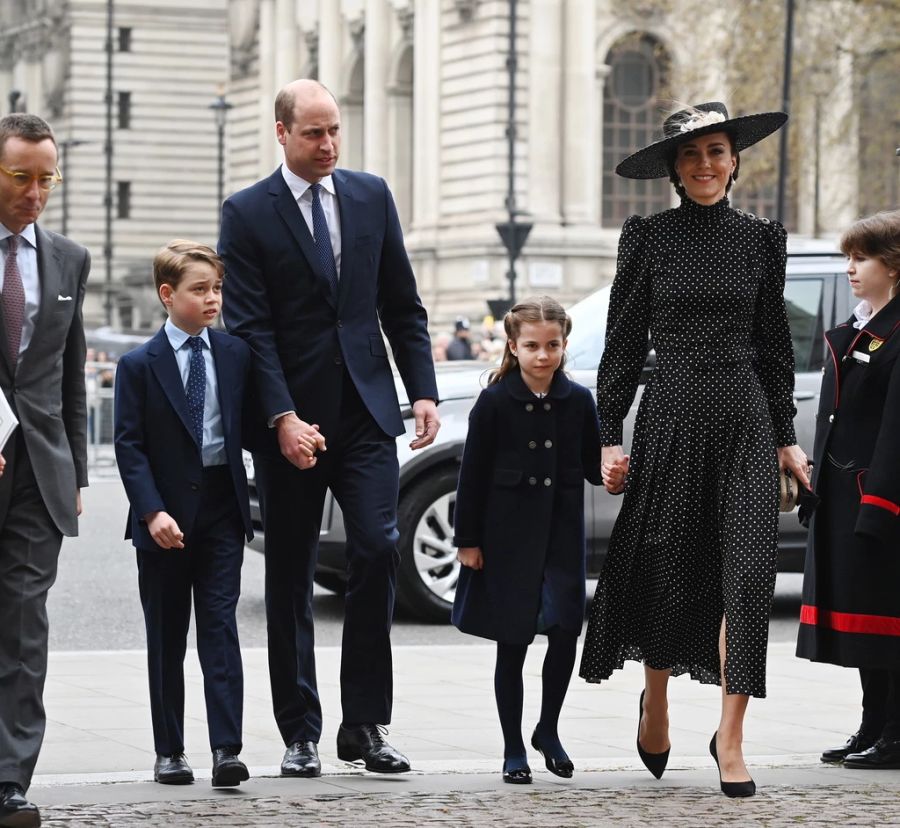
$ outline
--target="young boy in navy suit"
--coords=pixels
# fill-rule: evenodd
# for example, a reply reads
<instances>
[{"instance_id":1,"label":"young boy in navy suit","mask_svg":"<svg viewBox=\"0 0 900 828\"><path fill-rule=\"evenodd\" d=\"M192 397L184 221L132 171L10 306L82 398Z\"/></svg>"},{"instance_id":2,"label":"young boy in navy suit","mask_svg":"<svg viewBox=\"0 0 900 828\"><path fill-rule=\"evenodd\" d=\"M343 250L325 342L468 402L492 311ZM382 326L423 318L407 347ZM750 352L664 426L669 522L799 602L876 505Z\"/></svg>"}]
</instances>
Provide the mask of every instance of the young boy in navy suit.
<instances>
[{"instance_id":1,"label":"young boy in navy suit","mask_svg":"<svg viewBox=\"0 0 900 828\"><path fill-rule=\"evenodd\" d=\"M241 454L242 402L250 364L250 349L242 340L212 329L221 307L223 264L211 247L177 239L160 250L152 263L156 288L169 317L162 329L147 343L123 356L118 365L115 388L115 447L118 466L130 504L126 535L137 549L140 594L146 624L151 709L156 756L154 781L167 784L190 784L194 778L183 751L184 661L193 595L195 607L198 652L203 674L210 743L213 755L212 786L232 787L249 778L248 770L238 757L242 746L243 675L236 620L244 542L252 537L246 476Z\"/></svg>"}]
</instances>

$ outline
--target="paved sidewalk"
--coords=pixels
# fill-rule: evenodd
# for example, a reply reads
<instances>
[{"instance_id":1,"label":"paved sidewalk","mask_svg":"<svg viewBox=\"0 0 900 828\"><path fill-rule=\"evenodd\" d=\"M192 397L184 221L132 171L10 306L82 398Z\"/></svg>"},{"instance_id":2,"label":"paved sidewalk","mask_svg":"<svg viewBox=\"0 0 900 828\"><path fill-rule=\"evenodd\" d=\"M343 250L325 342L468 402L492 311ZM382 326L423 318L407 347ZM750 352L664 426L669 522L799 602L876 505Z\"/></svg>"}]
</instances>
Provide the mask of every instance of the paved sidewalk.
<instances>
[{"instance_id":1,"label":"paved sidewalk","mask_svg":"<svg viewBox=\"0 0 900 828\"><path fill-rule=\"evenodd\" d=\"M744 752L761 792L751 801L729 801L718 792L717 776L706 746L718 720L719 690L682 678L672 681L670 696L672 756L664 779L656 783L635 756L636 703L642 682L641 666L632 664L599 687L573 678L559 732L577 768L574 780L560 780L544 771L539 755L531 756L536 784L515 789L500 782L502 744L492 698L492 645L395 647L395 705L389 740L411 757L414 772L393 778L369 774L336 760L334 738L339 721L338 648L320 648L317 653L325 719L322 742L323 778L316 780L275 779L283 747L272 719L265 650L245 650L245 747L242 755L254 777L235 791L213 791L208 783L210 762L203 707L202 680L195 653L189 653L187 669L186 750L198 777L195 785L176 788L152 784L153 759L144 652L52 653L45 697L48 715L47 736L30 797L42 807L45 824L73 826L184 825L607 825L880 825L900 824L900 772L857 772L823 765L817 761L822 748L842 742L858 723L860 692L856 672L795 659L792 644L770 645L768 699L751 701ZM525 736L539 712L542 645L532 646L526 665Z\"/></svg>"}]
</instances>

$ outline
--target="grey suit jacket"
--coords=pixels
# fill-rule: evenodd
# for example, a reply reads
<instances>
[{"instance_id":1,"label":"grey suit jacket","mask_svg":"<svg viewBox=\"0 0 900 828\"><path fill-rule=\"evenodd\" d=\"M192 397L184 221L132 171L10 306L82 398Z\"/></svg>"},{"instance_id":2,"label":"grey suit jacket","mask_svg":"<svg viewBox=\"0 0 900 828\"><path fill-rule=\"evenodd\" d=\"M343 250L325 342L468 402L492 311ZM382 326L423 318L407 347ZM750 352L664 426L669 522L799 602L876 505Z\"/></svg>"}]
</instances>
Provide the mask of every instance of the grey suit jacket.
<instances>
[{"instance_id":1,"label":"grey suit jacket","mask_svg":"<svg viewBox=\"0 0 900 828\"><path fill-rule=\"evenodd\" d=\"M85 354L82 308L91 257L85 248L60 235L36 227L40 304L31 341L13 373L4 348L0 362L0 386L17 416L39 490L52 519L63 535L77 536L76 494L78 489L87 486L87 426L84 366Z\"/></svg>"}]
</instances>

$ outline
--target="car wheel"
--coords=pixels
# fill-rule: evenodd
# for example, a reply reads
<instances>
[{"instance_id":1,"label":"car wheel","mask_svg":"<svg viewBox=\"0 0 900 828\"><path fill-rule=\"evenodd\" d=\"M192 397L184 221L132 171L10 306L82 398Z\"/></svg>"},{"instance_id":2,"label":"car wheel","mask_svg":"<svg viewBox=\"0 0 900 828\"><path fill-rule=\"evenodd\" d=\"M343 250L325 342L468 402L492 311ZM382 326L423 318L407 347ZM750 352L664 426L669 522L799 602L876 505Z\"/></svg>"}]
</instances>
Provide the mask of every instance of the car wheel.
<instances>
[{"instance_id":1,"label":"car wheel","mask_svg":"<svg viewBox=\"0 0 900 828\"><path fill-rule=\"evenodd\" d=\"M337 574L328 572L324 573L316 572L314 576L314 582L318 585L340 596L344 596L347 588L347 583L346 579Z\"/></svg>"},{"instance_id":2,"label":"car wheel","mask_svg":"<svg viewBox=\"0 0 900 828\"><path fill-rule=\"evenodd\" d=\"M402 493L398 508L400 565L398 573L397 600L401 608L422 620L440 623L448 623L458 580L460 565L456 558L457 550L452 542L458 466L441 466L414 480Z\"/></svg>"}]
</instances>

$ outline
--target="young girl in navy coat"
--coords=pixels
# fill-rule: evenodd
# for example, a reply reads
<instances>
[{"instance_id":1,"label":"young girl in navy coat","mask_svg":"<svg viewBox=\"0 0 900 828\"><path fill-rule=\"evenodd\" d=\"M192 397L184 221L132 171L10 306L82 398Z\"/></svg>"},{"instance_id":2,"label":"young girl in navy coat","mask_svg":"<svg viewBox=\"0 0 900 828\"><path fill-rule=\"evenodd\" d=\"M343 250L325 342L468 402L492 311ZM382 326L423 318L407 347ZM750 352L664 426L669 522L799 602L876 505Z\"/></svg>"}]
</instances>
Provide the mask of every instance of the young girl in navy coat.
<instances>
[{"instance_id":1,"label":"young girl in navy coat","mask_svg":"<svg viewBox=\"0 0 900 828\"><path fill-rule=\"evenodd\" d=\"M457 492L454 541L462 567L451 620L461 631L498 641L494 685L504 744L503 780L517 785L532 782L522 735L523 682L522 671L527 649L537 632L547 635L548 647L543 666L541 715L530 741L554 775L570 778L574 768L559 740L556 726L574 664L577 639L582 629L585 606L584 478L596 485L601 484L599 424L591 393L564 374L565 349L572 322L558 302L546 296L521 301L507 313L503 323L508 338L502 361L471 411Z\"/></svg>"}]
</instances>

